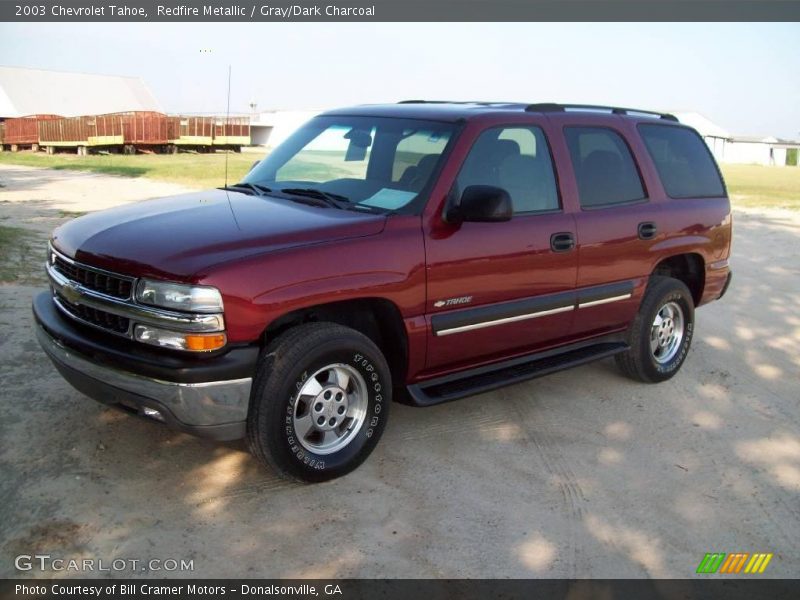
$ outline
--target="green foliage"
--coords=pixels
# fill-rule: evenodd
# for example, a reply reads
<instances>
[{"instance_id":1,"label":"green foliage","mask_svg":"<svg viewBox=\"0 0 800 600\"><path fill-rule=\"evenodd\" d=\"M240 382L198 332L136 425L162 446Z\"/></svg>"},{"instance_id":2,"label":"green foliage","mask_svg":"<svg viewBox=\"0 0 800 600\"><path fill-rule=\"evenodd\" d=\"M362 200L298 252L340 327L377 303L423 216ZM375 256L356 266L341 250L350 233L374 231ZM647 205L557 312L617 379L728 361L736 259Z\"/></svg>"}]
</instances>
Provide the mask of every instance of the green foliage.
<instances>
[{"instance_id":1,"label":"green foliage","mask_svg":"<svg viewBox=\"0 0 800 600\"><path fill-rule=\"evenodd\" d=\"M205 154L184 153L172 155L143 154L130 156L113 154L81 156L63 153L54 155L26 151L16 153L6 152L0 153L0 164L13 164L62 170L75 170L129 177L144 177L204 189L222 186L224 182L225 168L225 153ZM253 162L263 157L255 153L232 154L228 154L228 182L237 182L248 172Z\"/></svg>"},{"instance_id":2,"label":"green foliage","mask_svg":"<svg viewBox=\"0 0 800 600\"><path fill-rule=\"evenodd\" d=\"M763 207L800 209L800 168L790 167L751 165L723 165L721 167L733 205L737 206L758 208Z\"/></svg>"}]
</instances>

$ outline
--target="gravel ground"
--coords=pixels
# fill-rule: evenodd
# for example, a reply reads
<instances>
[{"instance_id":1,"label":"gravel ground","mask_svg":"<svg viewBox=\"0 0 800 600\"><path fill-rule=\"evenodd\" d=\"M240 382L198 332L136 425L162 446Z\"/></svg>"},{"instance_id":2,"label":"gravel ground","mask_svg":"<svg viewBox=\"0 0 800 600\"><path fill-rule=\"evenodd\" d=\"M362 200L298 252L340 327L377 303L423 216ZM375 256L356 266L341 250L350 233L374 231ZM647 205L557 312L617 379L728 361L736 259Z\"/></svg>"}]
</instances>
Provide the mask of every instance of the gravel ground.
<instances>
[{"instance_id":1,"label":"gravel ground","mask_svg":"<svg viewBox=\"0 0 800 600\"><path fill-rule=\"evenodd\" d=\"M14 556L44 553L64 559L192 559L195 570L177 575L211 577L691 577L706 551L775 553L764 577L797 577L800 551L800 330L800 212L754 211L735 214L734 280L726 299L699 310L693 348L679 376L654 387L623 379L609 360L442 406L420 410L396 404L385 435L372 457L352 475L326 484L307 486L286 482L256 464L240 443L215 445L99 406L65 384L34 341L29 303L42 284L39 275L0 285L0 577L43 575L15 570ZM144 180L0 165L0 224L30 228L41 252L30 259L38 265L48 230L75 213L180 191L181 187ZM138 570L117 575L164 576L164 572ZM47 570L47 577L75 577L77 572Z\"/></svg>"}]
</instances>

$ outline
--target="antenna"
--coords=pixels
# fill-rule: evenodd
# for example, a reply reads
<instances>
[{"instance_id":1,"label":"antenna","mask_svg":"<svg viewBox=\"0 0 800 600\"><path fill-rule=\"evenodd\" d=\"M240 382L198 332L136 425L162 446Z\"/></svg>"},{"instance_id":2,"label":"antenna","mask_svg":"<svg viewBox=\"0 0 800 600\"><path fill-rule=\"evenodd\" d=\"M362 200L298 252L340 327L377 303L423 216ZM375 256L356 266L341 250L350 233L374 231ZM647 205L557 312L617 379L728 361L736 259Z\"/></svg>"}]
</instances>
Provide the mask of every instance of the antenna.
<instances>
[{"instance_id":1,"label":"antenna","mask_svg":"<svg viewBox=\"0 0 800 600\"><path fill-rule=\"evenodd\" d=\"M231 82L231 66L229 63L228 75L227 98L226 116L225 123L223 129L226 138L229 133L229 124L230 104ZM228 155L229 153L226 149L225 158L225 188L228 184Z\"/></svg>"}]
</instances>

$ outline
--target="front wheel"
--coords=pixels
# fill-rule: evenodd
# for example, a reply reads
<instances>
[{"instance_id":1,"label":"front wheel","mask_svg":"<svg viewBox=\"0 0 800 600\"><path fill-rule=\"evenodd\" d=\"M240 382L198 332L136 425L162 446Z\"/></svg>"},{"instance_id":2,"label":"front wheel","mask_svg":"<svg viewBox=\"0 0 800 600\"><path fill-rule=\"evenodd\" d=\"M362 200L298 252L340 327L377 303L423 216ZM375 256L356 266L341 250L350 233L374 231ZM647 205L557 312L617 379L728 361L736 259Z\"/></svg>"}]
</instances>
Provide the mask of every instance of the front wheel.
<instances>
[{"instance_id":1,"label":"front wheel","mask_svg":"<svg viewBox=\"0 0 800 600\"><path fill-rule=\"evenodd\" d=\"M627 335L630 348L625 352L615 356L618 365L625 375L640 381L655 383L667 380L676 374L686 357L692 340L694 325L694 304L690 291L684 283L673 278L661 276L652 276L638 313Z\"/></svg>"},{"instance_id":2,"label":"front wheel","mask_svg":"<svg viewBox=\"0 0 800 600\"><path fill-rule=\"evenodd\" d=\"M262 356L253 389L247 427L248 445L255 456L282 475L309 482L325 481L348 473L361 464L375 447L384 429L388 415L392 387L389 368L381 352L371 340L355 330L334 323L309 323L290 329L271 342Z\"/></svg>"}]
</instances>

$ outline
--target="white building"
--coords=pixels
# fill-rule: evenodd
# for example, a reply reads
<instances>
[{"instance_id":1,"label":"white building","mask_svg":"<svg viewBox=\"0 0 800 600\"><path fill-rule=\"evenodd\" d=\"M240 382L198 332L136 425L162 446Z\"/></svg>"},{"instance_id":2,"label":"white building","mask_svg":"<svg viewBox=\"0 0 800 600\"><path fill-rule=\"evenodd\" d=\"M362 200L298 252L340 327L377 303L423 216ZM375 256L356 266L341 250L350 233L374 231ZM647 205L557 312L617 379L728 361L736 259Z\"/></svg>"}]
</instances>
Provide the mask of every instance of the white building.
<instances>
[{"instance_id":1,"label":"white building","mask_svg":"<svg viewBox=\"0 0 800 600\"><path fill-rule=\"evenodd\" d=\"M67 117L85 115L132 111L152 111L163 112L162 107L141 78L45 70L0 66L0 119L39 114L53 114Z\"/></svg>"},{"instance_id":2,"label":"white building","mask_svg":"<svg viewBox=\"0 0 800 600\"><path fill-rule=\"evenodd\" d=\"M725 149L724 161L730 163L772 165L783 166L787 164L787 150L791 148L800 148L800 141L784 140L773 137L734 136L728 143Z\"/></svg>"},{"instance_id":3,"label":"white building","mask_svg":"<svg viewBox=\"0 0 800 600\"><path fill-rule=\"evenodd\" d=\"M298 128L323 111L319 110L306 110L300 111L276 110L264 112L251 116L251 134L252 144L272 148L280 144Z\"/></svg>"},{"instance_id":4,"label":"white building","mask_svg":"<svg viewBox=\"0 0 800 600\"><path fill-rule=\"evenodd\" d=\"M673 113L681 122L695 128L705 140L718 162L740 164L754 164L782 166L787 165L787 150L791 148L800 149L800 141L779 139L771 136L734 136L699 113L678 111Z\"/></svg>"}]
</instances>

